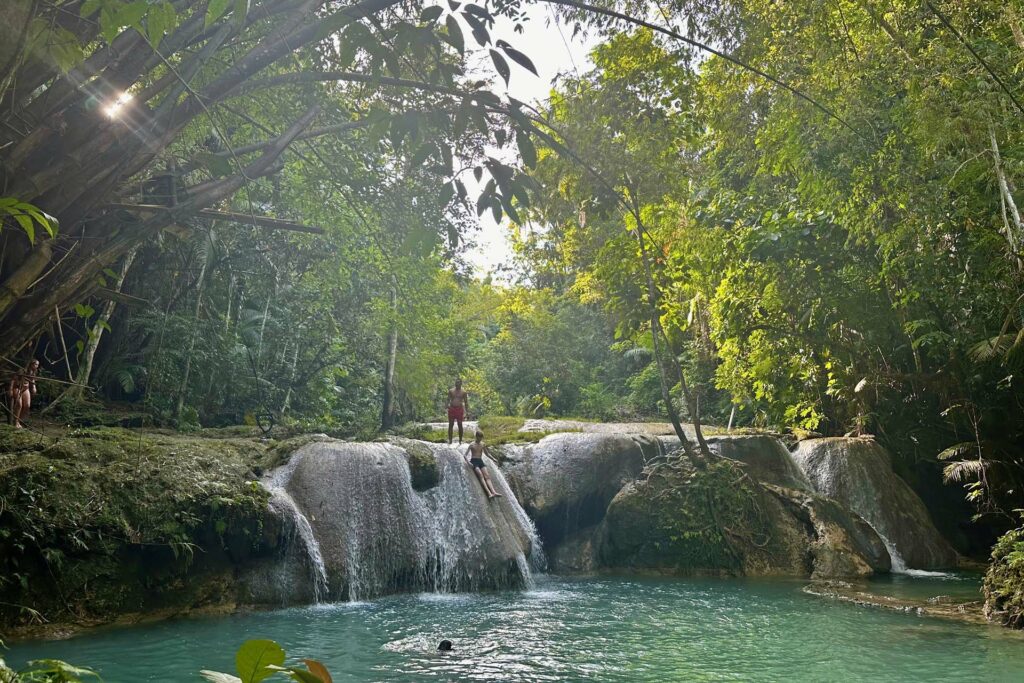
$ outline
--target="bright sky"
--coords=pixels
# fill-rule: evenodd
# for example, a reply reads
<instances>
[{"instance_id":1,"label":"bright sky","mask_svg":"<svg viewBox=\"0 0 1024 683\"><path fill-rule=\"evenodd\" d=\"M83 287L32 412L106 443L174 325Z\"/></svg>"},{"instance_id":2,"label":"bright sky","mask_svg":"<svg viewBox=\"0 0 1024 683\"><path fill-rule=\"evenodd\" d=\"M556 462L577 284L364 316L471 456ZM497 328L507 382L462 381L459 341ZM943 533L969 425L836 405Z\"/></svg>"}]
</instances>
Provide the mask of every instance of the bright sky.
<instances>
[{"instance_id":1,"label":"bright sky","mask_svg":"<svg viewBox=\"0 0 1024 683\"><path fill-rule=\"evenodd\" d=\"M560 74L586 73L591 67L589 53L597 41L595 37L579 35L573 40L571 28L556 23L550 6L542 2L529 7L523 33L514 33L512 22L501 17L497 20L491 34L494 39L504 39L514 47L528 55L538 69L539 78L510 60L511 77L507 92L516 99L534 104L548 100L552 81ZM479 220L481 230L472 237L477 245L466 254L468 260L474 267L478 276L484 276L501 263L509 263L512 255L508 239L509 227L506 223L496 224L488 211ZM486 52L482 52L484 61L481 65L481 71L495 78L495 92L502 93L505 85L496 74ZM472 197L477 190L472 174L467 174L463 178ZM498 154L490 153L510 162L514 145ZM473 43L468 28L464 27L467 43Z\"/></svg>"}]
</instances>

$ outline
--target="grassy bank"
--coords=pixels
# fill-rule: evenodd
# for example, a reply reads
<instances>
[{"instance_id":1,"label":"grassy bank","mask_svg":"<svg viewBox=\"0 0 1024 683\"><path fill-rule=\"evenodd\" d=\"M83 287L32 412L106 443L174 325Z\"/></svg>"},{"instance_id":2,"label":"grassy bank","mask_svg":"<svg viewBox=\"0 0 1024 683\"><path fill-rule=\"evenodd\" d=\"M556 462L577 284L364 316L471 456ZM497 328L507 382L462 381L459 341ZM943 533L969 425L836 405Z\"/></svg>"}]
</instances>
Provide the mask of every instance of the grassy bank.
<instances>
[{"instance_id":1,"label":"grassy bank","mask_svg":"<svg viewBox=\"0 0 1024 683\"><path fill-rule=\"evenodd\" d=\"M534 443L554 432L519 432L526 422L525 418L513 416L483 416L478 420L479 429L484 433L486 443L494 446L511 443ZM435 443L446 443L448 439L447 429L431 429L424 427L413 427L402 431L402 436L418 439ZM474 439L472 431L466 430L463 441L470 441ZM454 435L457 440L457 426ZM572 431L563 429L558 432Z\"/></svg>"}]
</instances>

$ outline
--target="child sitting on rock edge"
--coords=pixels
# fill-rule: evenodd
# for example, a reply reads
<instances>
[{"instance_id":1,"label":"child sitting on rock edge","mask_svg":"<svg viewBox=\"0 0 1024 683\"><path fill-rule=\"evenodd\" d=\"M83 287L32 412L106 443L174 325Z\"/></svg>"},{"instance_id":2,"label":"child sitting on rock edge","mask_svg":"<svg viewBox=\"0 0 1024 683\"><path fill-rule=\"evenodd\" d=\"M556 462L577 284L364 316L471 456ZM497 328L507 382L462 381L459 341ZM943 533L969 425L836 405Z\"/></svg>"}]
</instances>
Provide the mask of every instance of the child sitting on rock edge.
<instances>
[{"instance_id":1,"label":"child sitting on rock edge","mask_svg":"<svg viewBox=\"0 0 1024 683\"><path fill-rule=\"evenodd\" d=\"M488 496L489 500L503 495L496 491L486 470L486 466L483 458L484 454L493 457L487 447L483 442L483 433L478 429L475 434L475 441L469 445L464 456L471 467L473 468L476 475Z\"/></svg>"}]
</instances>

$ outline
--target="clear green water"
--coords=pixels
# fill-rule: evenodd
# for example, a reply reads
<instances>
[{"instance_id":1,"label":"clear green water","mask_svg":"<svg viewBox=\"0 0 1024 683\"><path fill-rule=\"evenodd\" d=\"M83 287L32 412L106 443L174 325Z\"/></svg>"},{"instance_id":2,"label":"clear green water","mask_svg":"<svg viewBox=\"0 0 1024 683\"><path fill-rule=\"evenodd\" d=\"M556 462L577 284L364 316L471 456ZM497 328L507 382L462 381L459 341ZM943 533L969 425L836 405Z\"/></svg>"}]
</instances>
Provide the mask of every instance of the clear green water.
<instances>
[{"instance_id":1,"label":"clear green water","mask_svg":"<svg viewBox=\"0 0 1024 683\"><path fill-rule=\"evenodd\" d=\"M96 667L108 682L161 681L198 681L202 667L231 671L234 649L247 638L272 638L282 643L291 656L313 657L327 663L337 681L574 681L578 680L635 681L1024 681L1024 637L998 628L968 625L830 602L801 593L802 582L735 580L646 580L604 577L589 579L544 578L531 592L449 596L423 595L398 596L361 604L344 604L175 621L137 627L104 630L64 642L17 643L8 654L13 663L54 656ZM892 594L976 594L976 582L895 578L879 586ZM443 637L455 641L455 652L442 657L433 650Z\"/></svg>"}]
</instances>

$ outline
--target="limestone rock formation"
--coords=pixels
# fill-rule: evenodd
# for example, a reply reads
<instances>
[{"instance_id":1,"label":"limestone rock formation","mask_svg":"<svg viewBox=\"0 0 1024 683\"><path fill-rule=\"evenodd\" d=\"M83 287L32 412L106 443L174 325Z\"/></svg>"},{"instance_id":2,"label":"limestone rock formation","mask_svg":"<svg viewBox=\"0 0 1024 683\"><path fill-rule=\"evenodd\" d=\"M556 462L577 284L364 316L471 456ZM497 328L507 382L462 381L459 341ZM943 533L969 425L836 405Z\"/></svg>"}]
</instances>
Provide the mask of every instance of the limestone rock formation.
<instances>
[{"instance_id":1,"label":"limestone rock formation","mask_svg":"<svg viewBox=\"0 0 1024 683\"><path fill-rule=\"evenodd\" d=\"M724 457L743 463L748 474L760 482L797 490L813 491L811 484L790 453L778 438L768 435L741 435L737 436L718 436L708 439L711 450Z\"/></svg>"},{"instance_id":2,"label":"limestone rock formation","mask_svg":"<svg viewBox=\"0 0 1024 683\"><path fill-rule=\"evenodd\" d=\"M498 468L489 461L492 480L504 497L488 500L472 471L453 448L436 444L352 443L334 441L307 444L296 452L286 467L272 475L269 486L280 506L305 549L306 578L293 588L286 585L297 573L285 563L281 569L283 590L301 594L323 577L325 598L357 600L405 590L470 591L523 586L530 576L526 562L536 544L532 525L516 501ZM436 462L437 477L427 475L434 469L424 465L430 458ZM414 480L411 464L423 474Z\"/></svg>"},{"instance_id":3,"label":"limestone rock formation","mask_svg":"<svg viewBox=\"0 0 1024 683\"><path fill-rule=\"evenodd\" d=\"M723 460L699 472L678 461L657 465L640 479L626 486L610 504L599 544L599 562L604 567L633 570L650 570L681 575L812 576L817 578L860 577L888 569L887 556L880 541L867 526L833 502L800 490L762 484L746 474L743 467L734 461Z\"/></svg>"},{"instance_id":4,"label":"limestone rock formation","mask_svg":"<svg viewBox=\"0 0 1024 683\"><path fill-rule=\"evenodd\" d=\"M554 551L562 541L598 524L603 518L608 505L623 486L637 477L648 461L665 452L660 440L650 436L637 434L565 433L548 436L536 444L503 447L503 469L513 490L526 511L534 522L545 545L556 559Z\"/></svg>"},{"instance_id":5,"label":"limestone rock formation","mask_svg":"<svg viewBox=\"0 0 1024 683\"><path fill-rule=\"evenodd\" d=\"M800 441L792 456L807 476L817 493L835 500L864 518L885 541L892 557L893 571L902 571L909 567L920 569L936 569L957 566L957 553L936 529L922 501L906 483L894 473L890 455L881 445L870 439L841 437Z\"/></svg>"}]
</instances>

